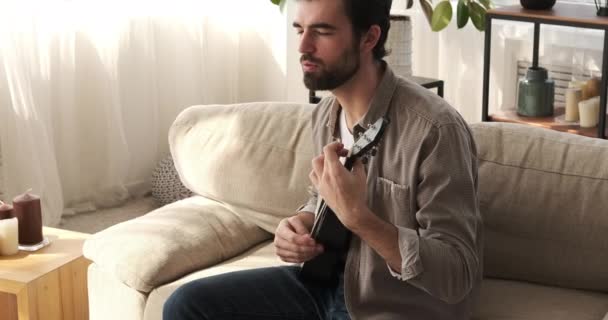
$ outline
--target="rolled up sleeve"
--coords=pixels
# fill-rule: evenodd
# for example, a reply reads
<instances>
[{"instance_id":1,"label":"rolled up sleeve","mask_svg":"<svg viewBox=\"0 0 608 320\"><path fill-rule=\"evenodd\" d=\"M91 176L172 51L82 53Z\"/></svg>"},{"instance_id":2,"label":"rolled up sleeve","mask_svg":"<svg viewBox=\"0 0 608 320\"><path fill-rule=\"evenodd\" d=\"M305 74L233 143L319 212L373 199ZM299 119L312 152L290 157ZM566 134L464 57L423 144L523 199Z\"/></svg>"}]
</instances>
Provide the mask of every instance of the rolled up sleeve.
<instances>
[{"instance_id":1,"label":"rolled up sleeve","mask_svg":"<svg viewBox=\"0 0 608 320\"><path fill-rule=\"evenodd\" d=\"M395 271L387 264L390 274L397 279L405 281L413 278L423 272L423 268L419 253L419 237L415 230L397 226L398 230L399 251L402 257L401 270L400 268L399 273Z\"/></svg>"}]
</instances>

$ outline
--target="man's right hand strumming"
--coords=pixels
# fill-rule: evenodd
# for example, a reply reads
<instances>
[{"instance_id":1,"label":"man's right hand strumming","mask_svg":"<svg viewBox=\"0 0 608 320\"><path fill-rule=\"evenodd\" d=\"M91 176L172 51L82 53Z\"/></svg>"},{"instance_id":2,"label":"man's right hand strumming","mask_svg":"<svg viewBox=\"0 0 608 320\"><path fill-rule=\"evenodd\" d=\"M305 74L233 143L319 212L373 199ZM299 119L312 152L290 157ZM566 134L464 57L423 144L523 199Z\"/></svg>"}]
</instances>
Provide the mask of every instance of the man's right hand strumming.
<instances>
[{"instance_id":1,"label":"man's right hand strumming","mask_svg":"<svg viewBox=\"0 0 608 320\"><path fill-rule=\"evenodd\" d=\"M323 251L322 245L316 242L310 235L310 231L314 222L314 214L310 212L299 212L298 214L288 218L283 219L279 224L275 232L274 244L277 256L283 261L293 263L301 263L312 259Z\"/></svg>"}]
</instances>

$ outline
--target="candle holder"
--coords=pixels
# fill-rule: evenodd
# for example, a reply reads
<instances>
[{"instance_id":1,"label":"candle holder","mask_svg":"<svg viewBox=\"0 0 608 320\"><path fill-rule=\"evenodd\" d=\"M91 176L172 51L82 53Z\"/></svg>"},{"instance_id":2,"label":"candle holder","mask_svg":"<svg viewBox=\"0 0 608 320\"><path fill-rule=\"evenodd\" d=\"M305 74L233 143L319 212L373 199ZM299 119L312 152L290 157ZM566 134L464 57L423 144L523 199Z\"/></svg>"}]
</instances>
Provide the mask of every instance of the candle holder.
<instances>
[{"instance_id":1,"label":"candle holder","mask_svg":"<svg viewBox=\"0 0 608 320\"><path fill-rule=\"evenodd\" d=\"M39 243L31 245L25 245L19 244L18 246L19 250L24 251L33 252L41 249L47 246L51 243L48 237L47 236L43 236L43 240Z\"/></svg>"},{"instance_id":2,"label":"candle holder","mask_svg":"<svg viewBox=\"0 0 608 320\"><path fill-rule=\"evenodd\" d=\"M608 16L608 0L594 0L596 7L598 16Z\"/></svg>"}]
</instances>

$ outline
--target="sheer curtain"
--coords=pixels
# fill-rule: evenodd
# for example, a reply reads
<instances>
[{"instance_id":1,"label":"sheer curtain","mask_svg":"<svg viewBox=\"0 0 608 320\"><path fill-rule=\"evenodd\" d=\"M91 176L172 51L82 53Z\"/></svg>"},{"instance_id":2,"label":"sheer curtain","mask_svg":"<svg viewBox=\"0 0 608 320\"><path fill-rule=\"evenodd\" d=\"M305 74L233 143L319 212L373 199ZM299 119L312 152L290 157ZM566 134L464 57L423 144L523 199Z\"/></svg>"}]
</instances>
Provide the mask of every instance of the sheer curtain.
<instances>
[{"instance_id":1,"label":"sheer curtain","mask_svg":"<svg viewBox=\"0 0 608 320\"><path fill-rule=\"evenodd\" d=\"M4 178L4 199L8 200L30 188L42 198L44 225L57 225L63 214L71 214L121 204L131 193L146 189L147 179L157 160L167 153L167 130L181 109L195 104L228 103L246 100L280 99L285 93L282 87L254 91L242 89L242 77L249 77L261 67L240 62L255 60L250 57L266 45L262 42L247 40L252 33L266 41L274 36L271 31L277 24L284 28L285 22L279 11L266 0L200 1L87 1L49 0L29 2L0 0L0 147L2 154L2 174ZM280 83L285 62L265 53L258 61L274 71L272 80L259 80L263 89L264 82ZM257 29L251 29L255 16Z\"/></svg>"}]
</instances>

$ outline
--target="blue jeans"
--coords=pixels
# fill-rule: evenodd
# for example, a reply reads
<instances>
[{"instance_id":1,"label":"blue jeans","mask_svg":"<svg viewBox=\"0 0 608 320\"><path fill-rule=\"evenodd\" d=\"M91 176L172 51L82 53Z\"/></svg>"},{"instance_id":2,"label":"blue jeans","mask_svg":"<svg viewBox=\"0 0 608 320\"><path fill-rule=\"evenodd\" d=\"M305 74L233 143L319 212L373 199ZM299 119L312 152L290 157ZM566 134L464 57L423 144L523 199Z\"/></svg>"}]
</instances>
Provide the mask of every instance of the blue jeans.
<instances>
[{"instance_id":1,"label":"blue jeans","mask_svg":"<svg viewBox=\"0 0 608 320\"><path fill-rule=\"evenodd\" d=\"M233 272L196 280L186 284L176 290L165 303L163 313L163 320L220 320L224 319L239 320L277 319L286 320L296 319L307 320L311 319L344 320L350 319L344 303L343 280L341 275L337 285L330 287L321 286L301 281L298 276L300 267L294 266L282 266Z\"/></svg>"}]
</instances>

